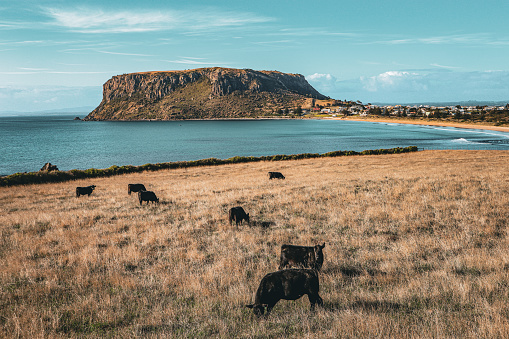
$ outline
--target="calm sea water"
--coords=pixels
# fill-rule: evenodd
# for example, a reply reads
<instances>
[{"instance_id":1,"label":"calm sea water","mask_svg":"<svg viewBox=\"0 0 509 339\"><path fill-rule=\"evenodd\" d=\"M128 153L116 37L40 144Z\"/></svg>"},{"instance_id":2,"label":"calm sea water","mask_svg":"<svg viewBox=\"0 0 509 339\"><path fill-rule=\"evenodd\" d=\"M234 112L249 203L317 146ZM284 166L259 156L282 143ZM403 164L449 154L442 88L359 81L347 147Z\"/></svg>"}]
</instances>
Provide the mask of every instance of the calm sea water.
<instances>
[{"instance_id":1,"label":"calm sea water","mask_svg":"<svg viewBox=\"0 0 509 339\"><path fill-rule=\"evenodd\" d=\"M0 175L24 172L37 171L47 162L57 165L60 170L96 168L105 168L115 165L140 165L148 163L194 160L212 157L227 158L234 156L256 156L280 154L321 153L338 150L356 150L414 146L435 149L509 149L509 133L470 129L364 122L320 120L280 120L236 121L94 122L73 121L74 115L51 115L43 116L0 117Z\"/></svg>"}]
</instances>

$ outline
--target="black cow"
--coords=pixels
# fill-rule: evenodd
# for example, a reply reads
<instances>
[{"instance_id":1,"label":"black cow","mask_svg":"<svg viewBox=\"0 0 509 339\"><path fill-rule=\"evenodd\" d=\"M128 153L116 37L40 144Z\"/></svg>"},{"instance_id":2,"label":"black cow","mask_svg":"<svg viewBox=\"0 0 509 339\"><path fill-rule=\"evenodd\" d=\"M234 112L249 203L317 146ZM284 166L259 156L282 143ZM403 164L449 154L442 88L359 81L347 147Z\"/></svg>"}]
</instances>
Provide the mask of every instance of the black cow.
<instances>
[{"instance_id":1,"label":"black cow","mask_svg":"<svg viewBox=\"0 0 509 339\"><path fill-rule=\"evenodd\" d=\"M323 264L324 257L323 256L323 249L325 246L324 242L323 245L309 246L281 245L281 250L279 270L289 267L298 267L309 268L313 269L320 270Z\"/></svg>"},{"instance_id":2,"label":"black cow","mask_svg":"<svg viewBox=\"0 0 509 339\"><path fill-rule=\"evenodd\" d=\"M153 191L139 191L138 194L140 205L142 205L142 202L146 200L147 204L151 201L158 204L159 200Z\"/></svg>"},{"instance_id":3,"label":"black cow","mask_svg":"<svg viewBox=\"0 0 509 339\"><path fill-rule=\"evenodd\" d=\"M269 176L269 180L272 179L285 179L284 175L282 173L278 172L268 172Z\"/></svg>"},{"instance_id":4,"label":"black cow","mask_svg":"<svg viewBox=\"0 0 509 339\"><path fill-rule=\"evenodd\" d=\"M132 191L133 192L146 191L146 189L144 185L142 184L128 184L128 193L130 196Z\"/></svg>"},{"instance_id":5,"label":"black cow","mask_svg":"<svg viewBox=\"0 0 509 339\"><path fill-rule=\"evenodd\" d=\"M323 305L323 301L319 294L319 280L317 271L310 269L288 269L278 271L265 275L262 279L255 295L255 300L254 304L246 305L247 308L252 308L255 314L259 316L263 315L266 306L268 315L277 302L282 299L287 300L296 300L307 294L311 305L311 310L314 310L315 304Z\"/></svg>"},{"instance_id":6,"label":"black cow","mask_svg":"<svg viewBox=\"0 0 509 339\"><path fill-rule=\"evenodd\" d=\"M237 227L244 220L246 220L249 225L250 220L249 213L246 214L243 208L239 206L235 207L234 207L229 210L229 222L231 226L233 220L234 221L235 221Z\"/></svg>"},{"instance_id":7,"label":"black cow","mask_svg":"<svg viewBox=\"0 0 509 339\"><path fill-rule=\"evenodd\" d=\"M90 196L93 191L94 190L96 186L94 185L89 185L91 186L81 187L76 187L76 197L80 197L82 195L86 195Z\"/></svg>"}]
</instances>

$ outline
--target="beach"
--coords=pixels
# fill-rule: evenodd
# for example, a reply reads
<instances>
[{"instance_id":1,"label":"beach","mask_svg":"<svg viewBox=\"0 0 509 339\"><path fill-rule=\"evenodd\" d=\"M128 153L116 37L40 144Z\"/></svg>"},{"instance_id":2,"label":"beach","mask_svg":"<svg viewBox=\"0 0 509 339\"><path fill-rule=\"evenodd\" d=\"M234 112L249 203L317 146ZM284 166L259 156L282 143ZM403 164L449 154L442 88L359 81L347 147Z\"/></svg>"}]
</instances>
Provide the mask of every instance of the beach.
<instances>
[{"instance_id":1,"label":"beach","mask_svg":"<svg viewBox=\"0 0 509 339\"><path fill-rule=\"evenodd\" d=\"M474 123L461 123L441 121L425 120L421 120L398 118L380 118L369 116L371 117L336 117L326 118L324 119L337 120L359 121L370 122L390 123L405 124L422 125L437 126L450 127L470 129L475 129L490 130L509 133L509 126L497 126Z\"/></svg>"}]
</instances>

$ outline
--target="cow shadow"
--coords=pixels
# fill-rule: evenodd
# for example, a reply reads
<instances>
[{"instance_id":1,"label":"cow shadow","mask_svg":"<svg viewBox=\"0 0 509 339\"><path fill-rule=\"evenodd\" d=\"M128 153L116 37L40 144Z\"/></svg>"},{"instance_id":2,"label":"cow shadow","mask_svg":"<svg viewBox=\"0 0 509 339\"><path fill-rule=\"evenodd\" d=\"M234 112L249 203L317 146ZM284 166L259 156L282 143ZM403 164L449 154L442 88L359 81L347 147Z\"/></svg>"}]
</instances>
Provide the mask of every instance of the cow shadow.
<instances>
[{"instance_id":1,"label":"cow shadow","mask_svg":"<svg viewBox=\"0 0 509 339\"><path fill-rule=\"evenodd\" d=\"M334 312L347 310L351 310L371 312L393 313L396 312L406 311L407 307L400 303L393 302L381 300L371 300L359 299L349 303L333 302L324 301L323 309L330 312Z\"/></svg>"},{"instance_id":2,"label":"cow shadow","mask_svg":"<svg viewBox=\"0 0 509 339\"><path fill-rule=\"evenodd\" d=\"M164 324L161 324L157 325L145 325L141 326L138 330L138 334L141 336L150 336L165 333L170 333L174 331L175 330L173 326L168 325Z\"/></svg>"},{"instance_id":3,"label":"cow shadow","mask_svg":"<svg viewBox=\"0 0 509 339\"><path fill-rule=\"evenodd\" d=\"M322 273L325 274L336 274L341 273L343 276L351 278L356 277L363 275L365 271L364 270L360 265L336 265L330 264L328 265L322 269Z\"/></svg>"},{"instance_id":4,"label":"cow shadow","mask_svg":"<svg viewBox=\"0 0 509 339\"><path fill-rule=\"evenodd\" d=\"M275 226L276 223L272 221L256 221L256 220L250 222L251 227L259 227L265 229Z\"/></svg>"},{"instance_id":5,"label":"cow shadow","mask_svg":"<svg viewBox=\"0 0 509 339\"><path fill-rule=\"evenodd\" d=\"M322 269L322 273L327 274L336 274L341 273L345 277L350 278L354 278L363 275L368 275L372 277L379 275L386 275L387 273L382 271L375 268L366 267L362 267L361 265L356 264L352 264L332 265L330 264Z\"/></svg>"}]
</instances>

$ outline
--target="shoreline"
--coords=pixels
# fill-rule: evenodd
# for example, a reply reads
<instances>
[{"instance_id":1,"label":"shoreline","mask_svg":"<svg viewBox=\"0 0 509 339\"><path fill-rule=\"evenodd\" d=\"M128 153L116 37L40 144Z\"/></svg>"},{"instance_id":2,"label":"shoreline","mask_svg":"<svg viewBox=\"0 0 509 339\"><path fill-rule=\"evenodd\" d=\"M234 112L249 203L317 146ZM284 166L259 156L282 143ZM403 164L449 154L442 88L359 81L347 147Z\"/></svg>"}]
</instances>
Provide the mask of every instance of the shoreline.
<instances>
[{"instance_id":1,"label":"shoreline","mask_svg":"<svg viewBox=\"0 0 509 339\"><path fill-rule=\"evenodd\" d=\"M366 118L354 117L332 117L330 118L320 118L326 120L342 120L349 121L372 122L388 123L403 124L422 125L429 126L433 126L450 127L466 129L472 129L489 130L509 133L509 127L501 126L497 126L478 124L460 123L440 121L422 120L411 120L396 118L376 118L370 117Z\"/></svg>"},{"instance_id":2,"label":"shoreline","mask_svg":"<svg viewBox=\"0 0 509 339\"><path fill-rule=\"evenodd\" d=\"M128 119L100 120L87 120L81 119L81 121L91 122L96 121L138 122L141 121L147 122L158 121L229 121L251 121L274 120L341 120L348 121L371 122L405 124L429 126L433 126L450 127L468 129L490 130L509 133L509 126L497 126L472 123L462 123L441 121L425 120L414 120L398 118L382 118L368 117L364 118L358 117L311 117L307 116L297 117L287 117L283 116L279 117L266 117L251 117L225 118L183 119L171 119L167 120L157 119L138 119L134 120Z\"/></svg>"},{"instance_id":3,"label":"shoreline","mask_svg":"<svg viewBox=\"0 0 509 339\"><path fill-rule=\"evenodd\" d=\"M251 156L234 156L226 159L210 158L186 161L179 161L159 163L149 163L142 165L125 165L121 166L113 165L107 168L101 169L91 168L84 170L73 169L60 171L58 170L53 171L21 172L14 173L0 178L0 186L11 186L57 182L70 181L80 179L87 179L99 177L107 177L132 173L137 173L147 171L156 171L166 169L186 168L208 166L215 166L242 163L249 163L267 161L282 161L306 159L321 158L327 158L347 156L379 155L388 154L397 154L414 152L418 152L418 146L408 146L383 149L378 149L358 151L334 151L323 153L315 153L281 154L257 157Z\"/></svg>"}]
</instances>

